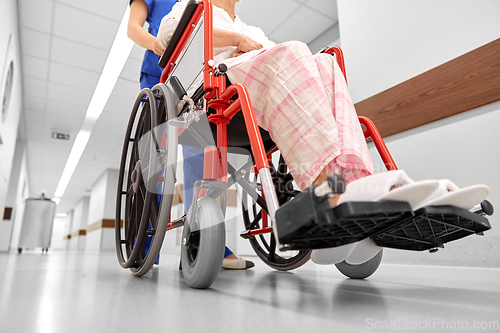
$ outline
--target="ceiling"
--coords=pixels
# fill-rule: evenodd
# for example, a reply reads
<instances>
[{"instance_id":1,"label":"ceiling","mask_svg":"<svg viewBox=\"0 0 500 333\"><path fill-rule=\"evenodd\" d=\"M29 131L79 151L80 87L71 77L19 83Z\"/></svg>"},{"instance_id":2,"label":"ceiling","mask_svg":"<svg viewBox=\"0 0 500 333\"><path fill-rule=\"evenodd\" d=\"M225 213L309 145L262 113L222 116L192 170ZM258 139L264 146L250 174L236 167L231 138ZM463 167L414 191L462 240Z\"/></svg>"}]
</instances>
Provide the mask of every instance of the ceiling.
<instances>
[{"instance_id":1,"label":"ceiling","mask_svg":"<svg viewBox=\"0 0 500 333\"><path fill-rule=\"evenodd\" d=\"M36 196L43 190L47 197L53 197L76 135L82 126L85 114L128 2L123 0L18 0L20 38L24 93L25 128L21 132L21 136L27 143L28 164L31 195ZM131 108L139 89L138 79L144 49L135 46L120 76L105 108L93 129L91 137L69 184L57 208L58 214L70 211L81 197L89 195L93 184L107 168L118 169L123 138ZM278 43L289 40L300 40L306 43L311 43L337 26L337 6L335 0L241 0L237 5L237 14L248 24L261 27L270 39ZM52 139L53 131L71 135L68 141Z\"/></svg>"}]
</instances>

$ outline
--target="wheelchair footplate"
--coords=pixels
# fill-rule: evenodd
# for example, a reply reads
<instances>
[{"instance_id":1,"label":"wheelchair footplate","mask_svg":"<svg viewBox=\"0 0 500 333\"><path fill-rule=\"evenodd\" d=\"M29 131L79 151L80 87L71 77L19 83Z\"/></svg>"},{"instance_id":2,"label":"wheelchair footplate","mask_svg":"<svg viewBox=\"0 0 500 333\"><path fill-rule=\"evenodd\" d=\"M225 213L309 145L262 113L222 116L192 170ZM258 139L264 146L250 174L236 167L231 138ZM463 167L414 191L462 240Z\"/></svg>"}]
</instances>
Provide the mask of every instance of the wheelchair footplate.
<instances>
[{"instance_id":1,"label":"wheelchair footplate","mask_svg":"<svg viewBox=\"0 0 500 333\"><path fill-rule=\"evenodd\" d=\"M478 214L453 206L446 206L430 206L421 208L415 211L413 216L403 219L398 223L378 232L370 237L376 245L391 248L418 251L428 250L434 253L439 247L443 248L445 243L463 238L469 235L476 234L480 234L492 228L487 218Z\"/></svg>"},{"instance_id":2,"label":"wheelchair footplate","mask_svg":"<svg viewBox=\"0 0 500 333\"><path fill-rule=\"evenodd\" d=\"M419 251L428 250L434 253L439 247L444 248L444 244L474 234L482 235L484 231L492 229L488 219L482 215L454 206L429 206L413 211L408 203L403 201L346 202L332 208L325 197L318 197L314 194L313 189L308 189L298 195L292 200L280 207L276 212L276 227L280 244L286 244L287 250L305 250L335 247L359 241L369 237L379 246L405 250Z\"/></svg>"},{"instance_id":3,"label":"wheelchair footplate","mask_svg":"<svg viewBox=\"0 0 500 333\"><path fill-rule=\"evenodd\" d=\"M398 201L362 202L347 202L332 208L327 199L315 196L312 190L307 190L298 195L292 200L281 206L276 213L276 226L280 243L287 244L287 249L292 250L319 249L339 246L359 241L385 230L387 230L414 215L410 205L406 202Z\"/></svg>"}]
</instances>

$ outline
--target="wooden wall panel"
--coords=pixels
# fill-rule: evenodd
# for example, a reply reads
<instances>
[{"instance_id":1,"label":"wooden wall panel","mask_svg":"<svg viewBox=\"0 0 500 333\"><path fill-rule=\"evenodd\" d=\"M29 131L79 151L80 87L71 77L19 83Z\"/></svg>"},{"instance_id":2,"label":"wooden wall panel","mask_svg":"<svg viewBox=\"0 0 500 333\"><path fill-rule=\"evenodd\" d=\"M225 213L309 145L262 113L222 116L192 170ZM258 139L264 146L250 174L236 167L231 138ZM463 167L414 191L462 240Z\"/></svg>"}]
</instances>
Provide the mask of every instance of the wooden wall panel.
<instances>
[{"instance_id":1,"label":"wooden wall panel","mask_svg":"<svg viewBox=\"0 0 500 333\"><path fill-rule=\"evenodd\" d=\"M368 116L376 125L382 136L389 136L463 112L500 100L500 38L498 39L391 88L360 102L355 105L358 115Z\"/></svg>"}]
</instances>

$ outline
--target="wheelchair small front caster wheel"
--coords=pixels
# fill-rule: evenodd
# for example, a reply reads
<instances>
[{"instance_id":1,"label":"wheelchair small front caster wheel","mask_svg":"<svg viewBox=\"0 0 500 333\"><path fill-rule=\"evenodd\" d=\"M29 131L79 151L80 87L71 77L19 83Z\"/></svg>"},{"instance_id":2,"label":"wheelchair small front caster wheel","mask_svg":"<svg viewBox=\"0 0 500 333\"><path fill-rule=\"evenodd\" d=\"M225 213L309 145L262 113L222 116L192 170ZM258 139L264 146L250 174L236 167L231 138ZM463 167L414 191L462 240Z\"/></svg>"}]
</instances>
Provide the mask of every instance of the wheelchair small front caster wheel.
<instances>
[{"instance_id":1,"label":"wheelchair small front caster wheel","mask_svg":"<svg viewBox=\"0 0 500 333\"><path fill-rule=\"evenodd\" d=\"M206 197L200 199L192 205L187 215L185 224L183 228L181 250L182 273L187 284L192 288L203 289L210 287L218 276L221 268L224 255L225 239L225 227L224 218L221 209L214 199ZM194 208L196 211L194 215Z\"/></svg>"},{"instance_id":2,"label":"wheelchair small front caster wheel","mask_svg":"<svg viewBox=\"0 0 500 333\"><path fill-rule=\"evenodd\" d=\"M343 261L335 265L340 272L344 275L352 279L364 279L372 275L378 268L381 262L383 254L383 249L381 249L378 254L368 261L358 265L352 265L347 263Z\"/></svg>"}]
</instances>

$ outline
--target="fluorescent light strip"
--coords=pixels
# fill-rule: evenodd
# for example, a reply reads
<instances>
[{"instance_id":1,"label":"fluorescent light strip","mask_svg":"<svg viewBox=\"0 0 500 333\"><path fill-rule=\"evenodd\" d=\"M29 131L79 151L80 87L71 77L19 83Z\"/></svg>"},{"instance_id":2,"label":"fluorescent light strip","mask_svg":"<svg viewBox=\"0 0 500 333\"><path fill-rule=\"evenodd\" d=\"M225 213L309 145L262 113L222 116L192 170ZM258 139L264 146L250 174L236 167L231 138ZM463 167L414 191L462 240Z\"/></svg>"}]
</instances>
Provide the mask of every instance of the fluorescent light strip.
<instances>
[{"instance_id":1,"label":"fluorescent light strip","mask_svg":"<svg viewBox=\"0 0 500 333\"><path fill-rule=\"evenodd\" d=\"M86 146L90 138L91 131L87 130L80 130L75 140L61 177L58 185L54 195L57 198L61 198L74 172Z\"/></svg>"},{"instance_id":2,"label":"fluorescent light strip","mask_svg":"<svg viewBox=\"0 0 500 333\"><path fill-rule=\"evenodd\" d=\"M127 28L130 9L131 7L127 6L103 69L85 116L84 122L76 138L55 192L54 195L54 201L59 202L65 191L71 179L81 157L90 138L93 127L100 116L113 90L119 76L129 56L134 44L127 36L126 32Z\"/></svg>"}]
</instances>

